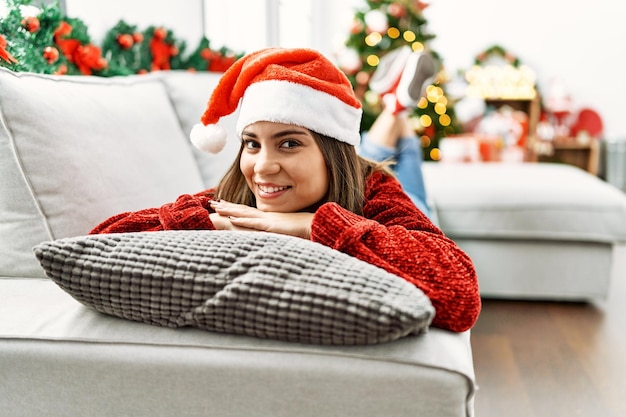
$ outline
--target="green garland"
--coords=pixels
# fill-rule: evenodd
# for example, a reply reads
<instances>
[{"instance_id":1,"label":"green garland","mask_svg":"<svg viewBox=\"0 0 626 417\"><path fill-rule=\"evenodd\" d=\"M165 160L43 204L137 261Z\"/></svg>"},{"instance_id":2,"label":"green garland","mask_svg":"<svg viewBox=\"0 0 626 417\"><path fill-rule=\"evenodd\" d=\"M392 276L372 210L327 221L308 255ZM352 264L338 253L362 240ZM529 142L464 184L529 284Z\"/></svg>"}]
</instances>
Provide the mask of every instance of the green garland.
<instances>
[{"instance_id":1,"label":"green garland","mask_svg":"<svg viewBox=\"0 0 626 417\"><path fill-rule=\"evenodd\" d=\"M223 71L242 55L224 47L218 50L212 50L207 39L203 37L191 55L185 56L186 42L177 38L171 30L163 27L151 26L141 32L136 26L120 21L106 33L101 46L95 45L89 35L87 26L79 19L64 16L57 0L51 4L39 7L40 12L34 16L24 16L21 10L26 6L32 6L33 0L7 0L8 15L0 21L0 65L15 71L56 74L111 76L137 74L158 70L185 69L197 71Z\"/></svg>"}]
</instances>

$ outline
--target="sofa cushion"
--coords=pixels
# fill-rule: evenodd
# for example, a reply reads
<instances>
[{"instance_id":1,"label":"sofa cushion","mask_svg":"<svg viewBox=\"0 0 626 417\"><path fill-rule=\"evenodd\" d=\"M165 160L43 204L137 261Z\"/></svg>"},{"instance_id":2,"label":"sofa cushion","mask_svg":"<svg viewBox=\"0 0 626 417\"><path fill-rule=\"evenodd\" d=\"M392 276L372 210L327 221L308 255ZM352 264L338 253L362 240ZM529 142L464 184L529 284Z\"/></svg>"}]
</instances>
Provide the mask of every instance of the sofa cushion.
<instances>
[{"instance_id":1,"label":"sofa cushion","mask_svg":"<svg viewBox=\"0 0 626 417\"><path fill-rule=\"evenodd\" d=\"M434 205L442 230L452 238L545 240L580 241L607 243L626 241L626 195L615 187L577 167L555 163L431 163L424 163L423 170L427 191Z\"/></svg>"},{"instance_id":2,"label":"sofa cushion","mask_svg":"<svg viewBox=\"0 0 626 417\"><path fill-rule=\"evenodd\" d=\"M320 344L367 344L385 342L425 331L433 318L434 308L421 290L403 279L365 262L320 244L299 238L271 233L232 231L165 231L94 235L44 242L33 249L49 277L79 301L101 312L128 319L169 327L192 326L209 330L290 341Z\"/></svg>"},{"instance_id":3,"label":"sofa cushion","mask_svg":"<svg viewBox=\"0 0 626 417\"><path fill-rule=\"evenodd\" d=\"M473 404L476 387L469 332L455 333L435 328L417 337L407 337L385 344L348 346L303 344L214 332L193 328L165 328L102 314L77 302L50 279L0 279L0 396L3 416L175 417L208 416L231 417L251 416L291 417L356 416L360 417L473 416Z\"/></svg>"},{"instance_id":4,"label":"sofa cushion","mask_svg":"<svg viewBox=\"0 0 626 417\"><path fill-rule=\"evenodd\" d=\"M159 75L110 78L78 76L54 76L12 72L0 67L0 213L0 276L44 277L44 273L32 253L32 247L44 240L87 234L96 224L110 216L121 212L162 205L183 193L201 191L204 186L184 135Z\"/></svg>"},{"instance_id":5,"label":"sofa cushion","mask_svg":"<svg viewBox=\"0 0 626 417\"><path fill-rule=\"evenodd\" d=\"M212 72L194 72L178 70L179 71L169 71L160 78L167 90L184 132L187 138L193 126L200 121L201 116L205 112L210 95L221 77L222 73ZM189 142L204 182L206 188L214 187L234 161L240 147L240 141L236 134L236 122L238 114L238 110L232 114L221 118L219 123L228 133L228 139L224 148L219 154L211 154L201 151Z\"/></svg>"}]
</instances>

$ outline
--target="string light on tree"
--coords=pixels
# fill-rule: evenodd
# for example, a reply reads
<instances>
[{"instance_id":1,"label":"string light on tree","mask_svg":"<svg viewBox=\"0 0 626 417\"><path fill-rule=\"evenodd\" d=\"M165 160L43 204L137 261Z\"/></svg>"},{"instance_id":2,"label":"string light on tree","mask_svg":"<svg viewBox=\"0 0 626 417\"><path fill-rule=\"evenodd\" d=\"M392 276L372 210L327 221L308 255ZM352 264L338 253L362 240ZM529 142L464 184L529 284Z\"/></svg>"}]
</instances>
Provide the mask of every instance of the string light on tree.
<instances>
[{"instance_id":1,"label":"string light on tree","mask_svg":"<svg viewBox=\"0 0 626 417\"><path fill-rule=\"evenodd\" d=\"M355 11L348 38L343 46L337 52L337 62L350 79L357 95L362 100L364 112L361 129L367 131L382 109L382 102L378 94L368 89L368 80L379 64L380 58L390 51L407 45L417 52L428 50L442 64L439 55L428 47L428 43L435 37L426 30L426 20L421 12L429 5L425 2L413 0L365 0L366 7ZM461 130L457 125L453 107L448 102L443 86L443 64L442 71L427 92L428 96L419 102L418 108L410 115L410 120L417 133L422 137L421 141L426 159L438 160L436 150L440 138Z\"/></svg>"}]
</instances>

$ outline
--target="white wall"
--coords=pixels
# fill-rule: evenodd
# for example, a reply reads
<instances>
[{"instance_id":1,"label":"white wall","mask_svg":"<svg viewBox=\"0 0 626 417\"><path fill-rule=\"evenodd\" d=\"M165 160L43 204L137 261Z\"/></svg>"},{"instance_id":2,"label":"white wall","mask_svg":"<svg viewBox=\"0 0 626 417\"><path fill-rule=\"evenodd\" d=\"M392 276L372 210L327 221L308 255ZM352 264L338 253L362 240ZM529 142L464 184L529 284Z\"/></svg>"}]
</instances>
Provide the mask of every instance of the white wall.
<instances>
[{"instance_id":1,"label":"white wall","mask_svg":"<svg viewBox=\"0 0 626 417\"><path fill-rule=\"evenodd\" d=\"M89 29L89 34L96 43L100 43L108 31L117 24L120 20L124 20L127 24L137 25L139 30L143 30L151 26L163 26L174 31L176 38L187 41L187 51L195 48L203 36L203 0L108 0L104 1L98 0L65 0L66 14L70 17L79 18L84 21Z\"/></svg>"}]
</instances>

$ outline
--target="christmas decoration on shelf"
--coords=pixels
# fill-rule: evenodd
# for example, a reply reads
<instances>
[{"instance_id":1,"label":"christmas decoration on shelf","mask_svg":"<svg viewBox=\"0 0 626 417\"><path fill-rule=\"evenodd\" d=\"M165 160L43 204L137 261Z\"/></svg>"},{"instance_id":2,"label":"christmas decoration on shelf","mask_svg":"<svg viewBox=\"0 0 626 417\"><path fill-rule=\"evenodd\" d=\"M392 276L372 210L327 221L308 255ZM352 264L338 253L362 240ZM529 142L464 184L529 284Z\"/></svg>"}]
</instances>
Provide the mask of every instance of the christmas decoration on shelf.
<instances>
[{"instance_id":1,"label":"christmas decoration on shelf","mask_svg":"<svg viewBox=\"0 0 626 417\"><path fill-rule=\"evenodd\" d=\"M499 45L494 45L481 52L475 57L474 64L478 66L483 66L488 63L489 59L495 57L499 57L509 64L517 68L520 64L520 59L506 50L506 49Z\"/></svg>"},{"instance_id":2,"label":"christmas decoration on shelf","mask_svg":"<svg viewBox=\"0 0 626 417\"><path fill-rule=\"evenodd\" d=\"M473 67L466 71L465 77L468 83L467 95L489 99L502 99L531 100L537 96L536 87L536 76L533 70L520 62L519 58L501 46L495 45L488 48L476 56Z\"/></svg>"},{"instance_id":3,"label":"christmas decoration on shelf","mask_svg":"<svg viewBox=\"0 0 626 417\"><path fill-rule=\"evenodd\" d=\"M539 122L537 128L538 146L537 153L541 155L552 155L554 151L553 147L555 143L563 145L588 146L592 141L601 139L603 132L603 124L601 116L594 110L585 106L577 106L571 93L563 80L559 77L553 77L547 84L543 100L543 104Z\"/></svg>"},{"instance_id":4,"label":"christmas decoration on shelf","mask_svg":"<svg viewBox=\"0 0 626 417\"><path fill-rule=\"evenodd\" d=\"M244 53L237 54L225 47L218 50L211 50L207 39L201 39L198 47L189 57L185 56L186 43L176 37L172 31L160 26L151 26L142 31L133 25L120 21L106 33L101 47L93 43L89 35L87 26L79 19L64 16L57 1L38 7L33 6L33 0L6 0L8 15L0 20L0 65L15 71L54 74L109 76L139 74L154 71L181 69L204 71L223 71Z\"/></svg>"},{"instance_id":5,"label":"christmas decoration on shelf","mask_svg":"<svg viewBox=\"0 0 626 417\"><path fill-rule=\"evenodd\" d=\"M518 57L499 45L494 45L477 54L471 67L462 74L463 91L460 99L454 104L464 134L460 137L467 141L472 141L480 149L481 161L522 161L528 159L533 155L529 152L535 145L535 133L539 111L539 104L534 71L530 67L523 65Z\"/></svg>"},{"instance_id":6,"label":"christmas decoration on shelf","mask_svg":"<svg viewBox=\"0 0 626 417\"><path fill-rule=\"evenodd\" d=\"M418 107L411 115L411 120L421 138L425 159L430 160L438 160L440 156L438 145L440 139L459 130L454 113L453 102L447 98L445 90L445 77L441 60L438 54L429 48L427 43L436 37L427 31L427 22L422 13L429 3L419 0L366 0L366 8L355 12L349 35L343 46L337 53L338 64L350 79L355 90L363 105L364 113L361 129L367 131L382 109L382 103L379 95L370 90L368 85L370 78L376 69L381 57L395 49L408 45L415 51L428 50L439 62L441 70L436 80L427 90L427 97L419 101Z\"/></svg>"}]
</instances>

